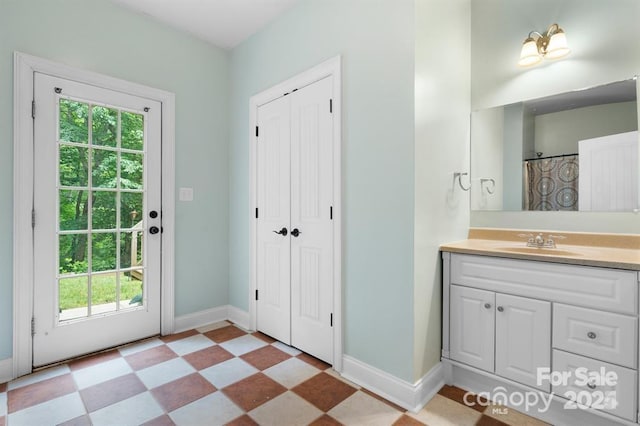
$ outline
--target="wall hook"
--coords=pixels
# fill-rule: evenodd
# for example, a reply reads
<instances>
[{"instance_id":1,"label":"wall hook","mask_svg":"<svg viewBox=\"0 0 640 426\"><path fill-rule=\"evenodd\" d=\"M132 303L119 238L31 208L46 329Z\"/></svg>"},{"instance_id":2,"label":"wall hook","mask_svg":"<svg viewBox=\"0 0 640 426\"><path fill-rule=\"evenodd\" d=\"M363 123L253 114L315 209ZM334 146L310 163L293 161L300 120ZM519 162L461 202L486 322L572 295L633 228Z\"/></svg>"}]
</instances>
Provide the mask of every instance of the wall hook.
<instances>
[{"instance_id":1,"label":"wall hook","mask_svg":"<svg viewBox=\"0 0 640 426\"><path fill-rule=\"evenodd\" d=\"M471 183L466 187L463 185L462 180L462 176L465 176L469 174L466 172L455 172L453 177L455 183L456 178L460 187L463 191L469 191L471 187Z\"/></svg>"},{"instance_id":2,"label":"wall hook","mask_svg":"<svg viewBox=\"0 0 640 426\"><path fill-rule=\"evenodd\" d=\"M480 181L481 188L481 192L485 190L489 194L493 194L495 190L495 180L492 178L481 178ZM485 187L485 183L489 183L490 184Z\"/></svg>"}]
</instances>

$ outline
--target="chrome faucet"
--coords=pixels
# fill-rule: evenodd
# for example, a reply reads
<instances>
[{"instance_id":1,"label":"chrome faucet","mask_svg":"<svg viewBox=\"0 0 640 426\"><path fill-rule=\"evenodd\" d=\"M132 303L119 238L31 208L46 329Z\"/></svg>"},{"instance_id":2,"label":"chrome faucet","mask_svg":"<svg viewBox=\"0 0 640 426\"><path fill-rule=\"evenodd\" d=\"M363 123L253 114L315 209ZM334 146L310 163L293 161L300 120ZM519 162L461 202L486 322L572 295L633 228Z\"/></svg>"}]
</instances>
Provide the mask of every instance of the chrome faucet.
<instances>
[{"instance_id":1,"label":"chrome faucet","mask_svg":"<svg viewBox=\"0 0 640 426\"><path fill-rule=\"evenodd\" d=\"M544 237L542 233L538 233L537 235L529 234L518 234L519 237L523 237L528 238L526 243L527 247L546 248L556 248L556 244L555 240L559 239L563 239L566 237L562 236L553 235L549 234L546 239Z\"/></svg>"}]
</instances>

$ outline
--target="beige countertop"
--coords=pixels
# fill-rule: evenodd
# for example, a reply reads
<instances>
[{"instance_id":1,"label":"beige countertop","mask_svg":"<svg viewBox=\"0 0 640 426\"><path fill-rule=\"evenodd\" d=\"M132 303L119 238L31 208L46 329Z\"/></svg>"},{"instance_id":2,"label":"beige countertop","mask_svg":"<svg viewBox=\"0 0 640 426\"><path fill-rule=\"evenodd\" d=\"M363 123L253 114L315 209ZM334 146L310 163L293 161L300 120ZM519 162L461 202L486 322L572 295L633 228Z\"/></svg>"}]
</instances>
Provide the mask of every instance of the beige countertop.
<instances>
[{"instance_id":1,"label":"beige countertop","mask_svg":"<svg viewBox=\"0 0 640 426\"><path fill-rule=\"evenodd\" d=\"M560 263L614 268L640 271L640 235L566 232L537 230L524 230L481 228L470 228L468 239L441 245L440 249L446 252L461 253ZM541 232L546 241L549 235L556 236L556 248L538 248L526 246L527 237L521 235L526 234L536 235Z\"/></svg>"}]
</instances>

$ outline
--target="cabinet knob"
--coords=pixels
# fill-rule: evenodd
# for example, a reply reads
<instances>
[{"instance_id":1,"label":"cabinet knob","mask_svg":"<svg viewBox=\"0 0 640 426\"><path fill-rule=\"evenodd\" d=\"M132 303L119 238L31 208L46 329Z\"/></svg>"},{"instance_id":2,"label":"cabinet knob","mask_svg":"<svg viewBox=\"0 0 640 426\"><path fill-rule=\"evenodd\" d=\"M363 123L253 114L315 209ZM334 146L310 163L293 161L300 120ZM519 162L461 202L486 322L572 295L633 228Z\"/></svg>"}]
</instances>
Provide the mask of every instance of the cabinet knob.
<instances>
[{"instance_id":1,"label":"cabinet knob","mask_svg":"<svg viewBox=\"0 0 640 426\"><path fill-rule=\"evenodd\" d=\"M588 338L593 339L595 339L597 337L595 332L588 332L587 334Z\"/></svg>"},{"instance_id":2,"label":"cabinet knob","mask_svg":"<svg viewBox=\"0 0 640 426\"><path fill-rule=\"evenodd\" d=\"M490 309L491 308L491 304L489 303L485 303L484 306L486 309Z\"/></svg>"},{"instance_id":3,"label":"cabinet knob","mask_svg":"<svg viewBox=\"0 0 640 426\"><path fill-rule=\"evenodd\" d=\"M504 310L505 309L501 306L498 306L497 309L499 312L503 312Z\"/></svg>"},{"instance_id":4,"label":"cabinet knob","mask_svg":"<svg viewBox=\"0 0 640 426\"><path fill-rule=\"evenodd\" d=\"M593 390L594 389L596 388L596 384L592 382L591 382L587 384L587 387Z\"/></svg>"}]
</instances>

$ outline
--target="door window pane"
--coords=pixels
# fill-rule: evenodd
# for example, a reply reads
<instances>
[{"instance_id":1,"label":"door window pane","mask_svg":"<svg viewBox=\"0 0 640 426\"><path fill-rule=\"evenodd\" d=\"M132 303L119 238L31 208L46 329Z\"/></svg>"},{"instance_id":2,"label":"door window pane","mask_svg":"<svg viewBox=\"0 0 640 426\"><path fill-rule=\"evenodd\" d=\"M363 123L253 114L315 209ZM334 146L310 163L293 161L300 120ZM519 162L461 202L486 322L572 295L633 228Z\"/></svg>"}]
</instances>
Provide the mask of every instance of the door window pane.
<instances>
[{"instance_id":1,"label":"door window pane","mask_svg":"<svg viewBox=\"0 0 640 426\"><path fill-rule=\"evenodd\" d=\"M136 269L122 274L120 279L121 293L120 299L121 301L121 309L132 308L143 305L143 269Z\"/></svg>"},{"instance_id":2,"label":"door window pane","mask_svg":"<svg viewBox=\"0 0 640 426\"><path fill-rule=\"evenodd\" d=\"M88 259L87 234L71 234L69 235L59 235L59 273L63 275L70 274L88 273Z\"/></svg>"},{"instance_id":3,"label":"door window pane","mask_svg":"<svg viewBox=\"0 0 640 426\"><path fill-rule=\"evenodd\" d=\"M117 217L116 212L117 196L117 192L96 191L93 192L92 219L92 228L95 230L102 230L115 229L117 226Z\"/></svg>"},{"instance_id":4,"label":"door window pane","mask_svg":"<svg viewBox=\"0 0 640 426\"><path fill-rule=\"evenodd\" d=\"M122 153L121 156L121 189L143 189L143 160L144 158L142 154Z\"/></svg>"},{"instance_id":5,"label":"door window pane","mask_svg":"<svg viewBox=\"0 0 640 426\"><path fill-rule=\"evenodd\" d=\"M117 178L117 152L100 149L93 149L92 162L92 186L95 188L116 188Z\"/></svg>"},{"instance_id":6,"label":"door window pane","mask_svg":"<svg viewBox=\"0 0 640 426\"><path fill-rule=\"evenodd\" d=\"M88 139L88 105L84 103L65 99L60 99L59 104L59 140L67 142L87 143Z\"/></svg>"},{"instance_id":7,"label":"door window pane","mask_svg":"<svg viewBox=\"0 0 640 426\"><path fill-rule=\"evenodd\" d=\"M118 119L118 110L100 106L92 106L92 144L97 145L116 147L117 145Z\"/></svg>"},{"instance_id":8,"label":"door window pane","mask_svg":"<svg viewBox=\"0 0 640 426\"><path fill-rule=\"evenodd\" d=\"M114 270L116 266L116 255L117 251L116 244L116 233L96 233L92 235L92 272Z\"/></svg>"},{"instance_id":9,"label":"door window pane","mask_svg":"<svg viewBox=\"0 0 640 426\"><path fill-rule=\"evenodd\" d=\"M73 230L86 230L87 228L88 216L87 218L88 202L87 195L88 191L84 190L59 190L60 224L60 230L66 231Z\"/></svg>"},{"instance_id":10,"label":"door window pane","mask_svg":"<svg viewBox=\"0 0 640 426\"><path fill-rule=\"evenodd\" d=\"M121 114L121 147L125 149L138 150L143 150L144 140L144 115L122 111Z\"/></svg>"},{"instance_id":11,"label":"door window pane","mask_svg":"<svg viewBox=\"0 0 640 426\"><path fill-rule=\"evenodd\" d=\"M58 280L59 304L59 320L62 321L84 317L88 316L88 297L89 279L87 275L81 277L65 278Z\"/></svg>"},{"instance_id":12,"label":"door window pane","mask_svg":"<svg viewBox=\"0 0 640 426\"><path fill-rule=\"evenodd\" d=\"M81 187L86 187L88 184L88 169L89 165L88 158L88 149L83 147L64 145L60 145L59 152L59 173L60 185L64 186Z\"/></svg>"},{"instance_id":13,"label":"door window pane","mask_svg":"<svg viewBox=\"0 0 640 426\"><path fill-rule=\"evenodd\" d=\"M91 280L91 314L94 315L104 313L112 312L117 310L117 292L118 282L116 273L111 273L109 274L93 274Z\"/></svg>"},{"instance_id":14,"label":"door window pane","mask_svg":"<svg viewBox=\"0 0 640 426\"><path fill-rule=\"evenodd\" d=\"M138 229L135 229L130 232L121 232L120 237L121 242L120 245L120 256L121 268L127 268L139 266L143 266L142 254L143 250L143 237L144 233L142 228Z\"/></svg>"},{"instance_id":15,"label":"door window pane","mask_svg":"<svg viewBox=\"0 0 640 426\"><path fill-rule=\"evenodd\" d=\"M121 192L121 228L132 228L138 224L143 225L139 223L143 220L142 214L143 210L143 193L135 193Z\"/></svg>"}]
</instances>

